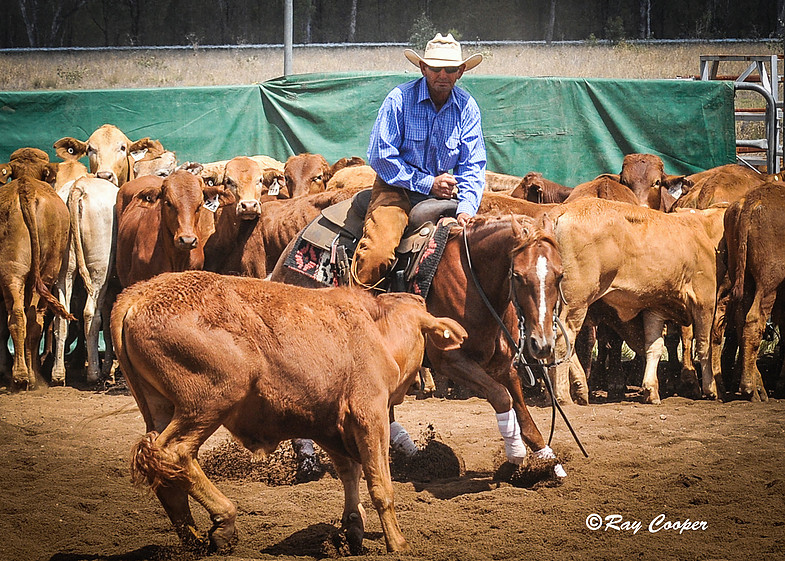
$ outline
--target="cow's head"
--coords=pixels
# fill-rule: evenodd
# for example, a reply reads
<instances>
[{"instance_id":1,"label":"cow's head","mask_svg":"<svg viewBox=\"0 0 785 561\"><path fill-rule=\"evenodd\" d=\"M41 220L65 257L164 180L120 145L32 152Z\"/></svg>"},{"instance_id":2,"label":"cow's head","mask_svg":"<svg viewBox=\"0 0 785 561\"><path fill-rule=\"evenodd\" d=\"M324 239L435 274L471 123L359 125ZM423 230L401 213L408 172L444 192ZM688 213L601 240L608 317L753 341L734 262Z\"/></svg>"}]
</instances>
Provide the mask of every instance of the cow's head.
<instances>
[{"instance_id":1,"label":"cow's head","mask_svg":"<svg viewBox=\"0 0 785 561\"><path fill-rule=\"evenodd\" d=\"M263 192L267 190L264 186L264 174L258 163L250 158L246 157L235 157L226 164L222 183L225 189L229 190L237 201L236 214L241 220L255 220L260 216L261 208L260 200Z\"/></svg>"},{"instance_id":2,"label":"cow's head","mask_svg":"<svg viewBox=\"0 0 785 561\"><path fill-rule=\"evenodd\" d=\"M131 142L123 132L113 125L105 124L92 133L85 143L72 137L64 137L57 141L54 146L58 154L65 159L65 155L78 159L87 156L89 160L90 172L101 178L120 186L134 177L133 162L142 159L148 151L156 148L156 142L146 138Z\"/></svg>"},{"instance_id":3,"label":"cow's head","mask_svg":"<svg viewBox=\"0 0 785 561\"><path fill-rule=\"evenodd\" d=\"M324 157L317 154L304 153L289 157L284 166L284 173L287 189L291 198L324 191L328 182L332 175L330 167Z\"/></svg>"},{"instance_id":4,"label":"cow's head","mask_svg":"<svg viewBox=\"0 0 785 561\"><path fill-rule=\"evenodd\" d=\"M517 186L511 191L511 196L524 199L532 202L539 203L543 203L543 196L545 188L544 179L541 173L537 172L530 172L525 175Z\"/></svg>"},{"instance_id":5,"label":"cow's head","mask_svg":"<svg viewBox=\"0 0 785 561\"><path fill-rule=\"evenodd\" d=\"M50 184L54 187L57 175L57 164L49 162L49 157L47 153L37 148L26 147L15 150L10 156L10 160L7 164L3 164L0 170L0 182L4 184L11 180L26 177L43 181Z\"/></svg>"},{"instance_id":6,"label":"cow's head","mask_svg":"<svg viewBox=\"0 0 785 561\"><path fill-rule=\"evenodd\" d=\"M171 174L177 168L177 159L175 153L164 149L161 143L157 140L151 140L147 148L143 152L142 158L137 158L138 154L132 156L135 160L133 164L134 177L138 177L148 175L153 175L165 177Z\"/></svg>"},{"instance_id":7,"label":"cow's head","mask_svg":"<svg viewBox=\"0 0 785 561\"><path fill-rule=\"evenodd\" d=\"M359 291L358 296L370 314L385 341L385 346L398 364L401 377L400 382L414 375L420 367L427 342L435 348L444 351L458 349L467 336L465 329L454 320L447 318L437 318L427 312L424 299L418 295L403 293L388 293L374 297Z\"/></svg>"},{"instance_id":8,"label":"cow's head","mask_svg":"<svg viewBox=\"0 0 785 561\"><path fill-rule=\"evenodd\" d=\"M662 197L663 187L671 197L678 198L684 186L684 175L669 175L664 172L664 164L658 156L650 154L629 154L624 157L622 168L618 181L631 189L637 198L641 206L662 210L668 206L668 201L664 201Z\"/></svg>"}]
</instances>

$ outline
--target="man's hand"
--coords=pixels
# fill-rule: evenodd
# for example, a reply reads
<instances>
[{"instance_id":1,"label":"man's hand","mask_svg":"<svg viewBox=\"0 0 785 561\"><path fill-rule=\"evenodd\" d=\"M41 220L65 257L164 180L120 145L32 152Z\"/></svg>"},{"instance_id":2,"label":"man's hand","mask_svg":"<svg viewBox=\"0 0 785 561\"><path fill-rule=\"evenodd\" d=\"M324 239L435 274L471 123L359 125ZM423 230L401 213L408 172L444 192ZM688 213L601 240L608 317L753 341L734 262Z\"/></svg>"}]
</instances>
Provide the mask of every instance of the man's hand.
<instances>
[{"instance_id":1,"label":"man's hand","mask_svg":"<svg viewBox=\"0 0 785 561\"><path fill-rule=\"evenodd\" d=\"M468 213L462 212L457 215L456 218L457 221L460 226L465 227L470 219L472 218Z\"/></svg>"},{"instance_id":2,"label":"man's hand","mask_svg":"<svg viewBox=\"0 0 785 561\"><path fill-rule=\"evenodd\" d=\"M456 192L457 194L457 181L453 175L448 173L444 173L435 177L433 185L430 194L435 197L441 199L451 199Z\"/></svg>"}]
</instances>

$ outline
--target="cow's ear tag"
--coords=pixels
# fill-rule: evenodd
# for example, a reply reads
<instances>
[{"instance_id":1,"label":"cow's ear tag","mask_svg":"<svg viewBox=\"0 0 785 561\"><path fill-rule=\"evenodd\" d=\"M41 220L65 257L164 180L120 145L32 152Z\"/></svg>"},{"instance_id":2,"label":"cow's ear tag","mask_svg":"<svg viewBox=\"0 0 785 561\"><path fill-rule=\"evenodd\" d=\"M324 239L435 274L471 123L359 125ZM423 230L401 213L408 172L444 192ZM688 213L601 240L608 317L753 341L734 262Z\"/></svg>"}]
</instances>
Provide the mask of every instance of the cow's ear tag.
<instances>
[{"instance_id":1,"label":"cow's ear tag","mask_svg":"<svg viewBox=\"0 0 785 561\"><path fill-rule=\"evenodd\" d=\"M131 153L131 156L134 161L138 161L142 159L146 154L148 151L147 147L143 149L139 150L138 150Z\"/></svg>"},{"instance_id":2,"label":"cow's ear tag","mask_svg":"<svg viewBox=\"0 0 785 561\"><path fill-rule=\"evenodd\" d=\"M280 185L278 181L276 180L271 184L268 190L268 195L272 196L276 196L279 194L280 190Z\"/></svg>"},{"instance_id":3,"label":"cow's ear tag","mask_svg":"<svg viewBox=\"0 0 785 561\"><path fill-rule=\"evenodd\" d=\"M216 195L215 197L206 201L203 206L208 210L211 212L216 212L216 211L219 207L219 195Z\"/></svg>"}]
</instances>

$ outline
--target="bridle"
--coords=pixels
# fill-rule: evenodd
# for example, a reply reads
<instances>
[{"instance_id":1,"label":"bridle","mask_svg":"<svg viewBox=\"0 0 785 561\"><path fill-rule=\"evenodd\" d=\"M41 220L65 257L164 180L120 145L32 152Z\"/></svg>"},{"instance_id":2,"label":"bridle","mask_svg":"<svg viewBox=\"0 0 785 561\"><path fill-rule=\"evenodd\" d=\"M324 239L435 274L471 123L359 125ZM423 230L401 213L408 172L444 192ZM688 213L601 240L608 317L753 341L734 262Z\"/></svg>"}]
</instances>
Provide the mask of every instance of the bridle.
<instances>
[{"instance_id":1,"label":"bridle","mask_svg":"<svg viewBox=\"0 0 785 561\"><path fill-rule=\"evenodd\" d=\"M462 233L468 268L475 286L486 307L499 325L509 345L516 351L513 358L513 362L524 386L531 388L536 385L535 375L530 367L537 366L541 368L541 378L551 398L552 410L552 419L548 445L550 445L554 431L556 409L557 409L585 457L588 455L555 397L549 377L545 373L547 368L553 367L568 361L572 353L572 346L564 326L559 317L561 305L566 304L560 282L557 286L559 294L559 305L554 314L554 332L558 326L566 340L567 352L563 358L547 363L543 360L536 363L530 363L525 360L524 353L525 343L527 338L523 312L518 301L516 292L513 287L514 281L518 279L519 274L515 272L513 263L510 264L509 275L510 293L509 298L513 305L518 321L518 341L516 342L512 335L490 302L480 284L473 267L470 253L466 227Z\"/></svg>"}]
</instances>

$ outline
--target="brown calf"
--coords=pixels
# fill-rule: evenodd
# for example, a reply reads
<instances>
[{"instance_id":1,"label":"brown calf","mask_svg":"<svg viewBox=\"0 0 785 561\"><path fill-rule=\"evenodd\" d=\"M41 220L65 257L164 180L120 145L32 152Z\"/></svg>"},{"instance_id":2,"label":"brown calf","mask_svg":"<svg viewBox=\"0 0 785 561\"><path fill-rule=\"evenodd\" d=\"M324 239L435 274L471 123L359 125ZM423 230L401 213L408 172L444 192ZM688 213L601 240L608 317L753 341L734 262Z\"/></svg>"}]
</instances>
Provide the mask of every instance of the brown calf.
<instances>
[{"instance_id":1,"label":"brown calf","mask_svg":"<svg viewBox=\"0 0 785 561\"><path fill-rule=\"evenodd\" d=\"M118 228L116 250L116 269L121 285L125 287L164 272L203 268L204 262L204 244L215 228L213 214L204 207L205 202L217 198L219 204L231 204L234 200L233 196L219 186L206 187L201 178L186 171L178 171L164 179L157 176L145 176L132 181L120 188L116 203Z\"/></svg>"},{"instance_id":2,"label":"brown calf","mask_svg":"<svg viewBox=\"0 0 785 561\"><path fill-rule=\"evenodd\" d=\"M121 295L112 313L112 337L124 374L144 418L148 434L134 447L132 469L136 482L148 482L156 492L183 543L197 548L207 545L198 533L188 503L189 494L207 510L213 523L208 535L210 548L228 550L235 535L236 507L206 478L196 459L199 448L222 424L250 451L271 453L283 439L302 437L313 439L330 455L344 487L345 499L342 521L353 554L361 553L365 518L359 495L360 475L364 473L373 505L379 514L388 551L405 551L409 549L397 523L389 467L389 408L402 400L421 363L427 338L437 348L457 350L466 334L456 322L428 315L422 298L402 293L377 297L349 288L313 290L248 278L223 276L199 271L163 275L132 287Z\"/></svg>"}]
</instances>

